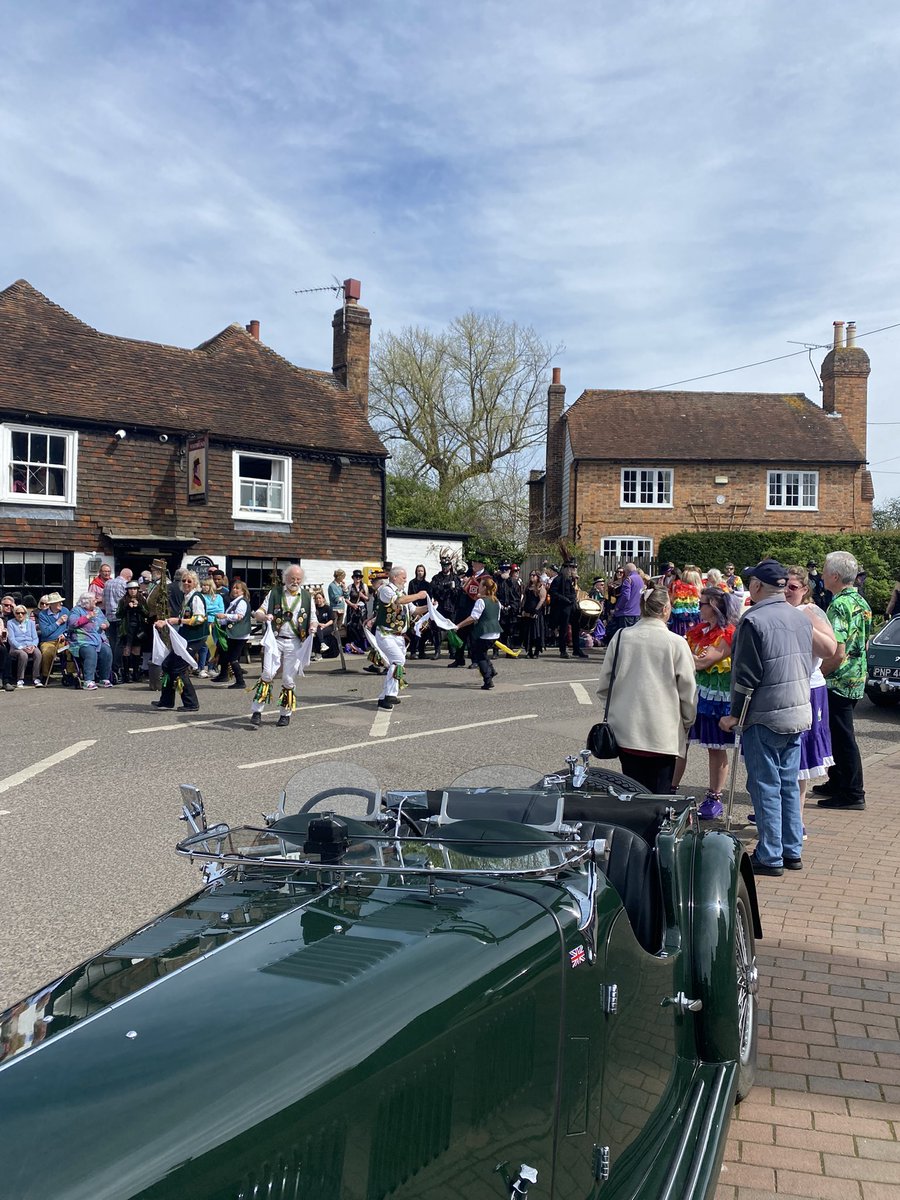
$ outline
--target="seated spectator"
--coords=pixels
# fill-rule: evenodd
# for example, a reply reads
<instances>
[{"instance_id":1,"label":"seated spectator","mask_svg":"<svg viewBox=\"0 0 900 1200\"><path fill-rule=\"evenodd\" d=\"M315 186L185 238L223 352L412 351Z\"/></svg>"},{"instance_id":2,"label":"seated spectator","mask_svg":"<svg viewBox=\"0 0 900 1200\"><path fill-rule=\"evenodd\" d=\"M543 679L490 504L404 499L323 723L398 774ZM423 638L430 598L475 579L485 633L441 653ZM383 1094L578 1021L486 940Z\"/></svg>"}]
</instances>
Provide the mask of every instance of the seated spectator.
<instances>
[{"instance_id":1,"label":"seated spectator","mask_svg":"<svg viewBox=\"0 0 900 1200\"><path fill-rule=\"evenodd\" d=\"M8 652L8 645L7 628L10 622L14 619L15 599L12 595L5 595L0 602L0 626L2 626L2 637L0 637L0 643L3 647L3 652L0 656L0 676L2 680L3 690L10 691L15 690L12 680L12 661Z\"/></svg>"},{"instance_id":2,"label":"seated spectator","mask_svg":"<svg viewBox=\"0 0 900 1200\"><path fill-rule=\"evenodd\" d=\"M7 635L12 669L16 672L16 687L20 688L24 687L24 675L29 659L32 664L32 675L34 687L41 687L40 670L41 655L38 646L38 638L35 620L30 617L24 603L14 607L14 618L7 626Z\"/></svg>"},{"instance_id":3,"label":"seated spectator","mask_svg":"<svg viewBox=\"0 0 900 1200\"><path fill-rule=\"evenodd\" d=\"M149 640L150 632L149 613L141 594L139 581L132 579L127 583L125 594L117 608L117 614L121 653L122 682L139 682L143 650Z\"/></svg>"},{"instance_id":4,"label":"seated spectator","mask_svg":"<svg viewBox=\"0 0 900 1200\"><path fill-rule=\"evenodd\" d=\"M334 657L339 653L334 632L334 620L332 611L326 600L325 595L321 590L316 590L313 595L313 601L315 606L318 625L318 630L316 634L317 648L318 653L312 654L312 661L317 661L322 657Z\"/></svg>"},{"instance_id":5,"label":"seated spectator","mask_svg":"<svg viewBox=\"0 0 900 1200\"><path fill-rule=\"evenodd\" d=\"M89 591L79 598L78 603L70 612L67 624L71 653L79 659L82 665L84 686L87 690L95 690L98 686L95 678L98 671L104 687L111 687L112 653L107 636L108 623L105 616L97 606L94 595Z\"/></svg>"},{"instance_id":6,"label":"seated spectator","mask_svg":"<svg viewBox=\"0 0 900 1200\"><path fill-rule=\"evenodd\" d=\"M40 597L37 612L37 627L41 657L40 673L42 680L47 680L52 672L53 666L60 649L60 638L65 639L69 610L63 606L63 598L57 591Z\"/></svg>"}]
</instances>

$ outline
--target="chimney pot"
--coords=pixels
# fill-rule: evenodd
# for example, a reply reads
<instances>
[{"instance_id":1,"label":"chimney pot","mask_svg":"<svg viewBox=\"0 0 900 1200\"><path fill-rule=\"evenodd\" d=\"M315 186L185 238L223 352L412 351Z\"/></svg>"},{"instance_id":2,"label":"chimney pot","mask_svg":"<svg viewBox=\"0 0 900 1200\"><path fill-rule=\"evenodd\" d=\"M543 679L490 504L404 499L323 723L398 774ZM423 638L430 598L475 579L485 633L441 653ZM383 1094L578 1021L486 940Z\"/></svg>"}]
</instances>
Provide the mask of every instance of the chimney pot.
<instances>
[{"instance_id":1,"label":"chimney pot","mask_svg":"<svg viewBox=\"0 0 900 1200\"><path fill-rule=\"evenodd\" d=\"M552 385L559 385L561 382L561 367L552 367Z\"/></svg>"},{"instance_id":2,"label":"chimney pot","mask_svg":"<svg viewBox=\"0 0 900 1200\"><path fill-rule=\"evenodd\" d=\"M344 281L343 286L344 298L347 303L355 303L359 301L361 294L361 285L359 280L349 278Z\"/></svg>"},{"instance_id":3,"label":"chimney pot","mask_svg":"<svg viewBox=\"0 0 900 1200\"><path fill-rule=\"evenodd\" d=\"M844 321L833 321L834 331L834 339L833 343L834 349L843 348L844 344Z\"/></svg>"},{"instance_id":4,"label":"chimney pot","mask_svg":"<svg viewBox=\"0 0 900 1200\"><path fill-rule=\"evenodd\" d=\"M251 320L246 327L247 332L256 340L259 340L260 336L260 324L259 320Z\"/></svg>"},{"instance_id":5,"label":"chimney pot","mask_svg":"<svg viewBox=\"0 0 900 1200\"><path fill-rule=\"evenodd\" d=\"M846 347L849 348L855 347L856 343L856 321L847 322L846 333Z\"/></svg>"}]
</instances>

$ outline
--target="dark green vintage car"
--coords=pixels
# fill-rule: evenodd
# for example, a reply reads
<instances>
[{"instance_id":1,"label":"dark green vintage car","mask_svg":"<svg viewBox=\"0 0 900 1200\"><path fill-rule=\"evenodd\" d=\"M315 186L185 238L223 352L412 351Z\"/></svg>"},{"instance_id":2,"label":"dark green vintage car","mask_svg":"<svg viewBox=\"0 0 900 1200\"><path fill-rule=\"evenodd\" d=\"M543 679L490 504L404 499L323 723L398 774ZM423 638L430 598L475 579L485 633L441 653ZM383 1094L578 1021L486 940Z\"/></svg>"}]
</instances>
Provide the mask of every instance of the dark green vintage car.
<instances>
[{"instance_id":1,"label":"dark green vintage car","mask_svg":"<svg viewBox=\"0 0 900 1200\"><path fill-rule=\"evenodd\" d=\"M693 801L640 795L633 781L589 766L582 755L563 772L539 779L498 768L435 792L383 792L362 772L331 765L328 786L284 796L280 811L254 827L208 826L197 789L185 788L184 816L193 830L178 849L204 865L208 884L198 893L0 1016L0 1127L3 1131L2 1194L13 1200L431 1200L698 1198L714 1193L732 1107L753 1085L757 1035L755 937L761 936L753 876L741 845L727 833L701 828Z\"/></svg>"},{"instance_id":2,"label":"dark green vintage car","mask_svg":"<svg viewBox=\"0 0 900 1200\"><path fill-rule=\"evenodd\" d=\"M900 701L900 615L889 620L869 641L867 648L867 676L865 688L866 695L875 704L881 707L894 706Z\"/></svg>"}]
</instances>

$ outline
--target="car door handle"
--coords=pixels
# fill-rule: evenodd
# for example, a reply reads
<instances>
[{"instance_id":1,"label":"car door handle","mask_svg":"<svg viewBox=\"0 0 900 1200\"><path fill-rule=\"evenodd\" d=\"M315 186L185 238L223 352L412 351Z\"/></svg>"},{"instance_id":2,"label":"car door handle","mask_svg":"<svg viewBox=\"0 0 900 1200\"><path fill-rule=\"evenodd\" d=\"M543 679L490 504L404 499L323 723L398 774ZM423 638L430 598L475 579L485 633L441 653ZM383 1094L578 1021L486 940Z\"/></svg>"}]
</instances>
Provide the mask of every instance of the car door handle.
<instances>
[{"instance_id":1,"label":"car door handle","mask_svg":"<svg viewBox=\"0 0 900 1200\"><path fill-rule=\"evenodd\" d=\"M690 999L681 990L676 996L663 998L660 1007L673 1007L678 1011L679 1015L685 1015L689 1012L697 1012L701 1011L703 1007L703 1003L701 999Z\"/></svg>"}]
</instances>

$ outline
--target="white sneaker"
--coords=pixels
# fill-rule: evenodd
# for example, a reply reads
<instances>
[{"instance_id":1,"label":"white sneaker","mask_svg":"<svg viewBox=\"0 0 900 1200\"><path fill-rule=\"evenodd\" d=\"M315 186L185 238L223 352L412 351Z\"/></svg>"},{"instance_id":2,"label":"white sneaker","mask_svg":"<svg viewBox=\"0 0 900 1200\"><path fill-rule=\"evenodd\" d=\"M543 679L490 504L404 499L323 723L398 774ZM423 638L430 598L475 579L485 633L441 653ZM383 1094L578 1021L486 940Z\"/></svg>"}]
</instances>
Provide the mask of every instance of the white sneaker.
<instances>
[{"instance_id":1,"label":"white sneaker","mask_svg":"<svg viewBox=\"0 0 900 1200\"><path fill-rule=\"evenodd\" d=\"M24 681L22 680L18 680L16 684L17 689L18 688L24 688Z\"/></svg>"},{"instance_id":2,"label":"white sneaker","mask_svg":"<svg viewBox=\"0 0 900 1200\"><path fill-rule=\"evenodd\" d=\"M44 686L41 680L36 679L32 682L34 686L40 688Z\"/></svg>"},{"instance_id":3,"label":"white sneaker","mask_svg":"<svg viewBox=\"0 0 900 1200\"><path fill-rule=\"evenodd\" d=\"M204 678L208 678L209 674L208 670L204 668L199 673L199 677Z\"/></svg>"}]
</instances>

